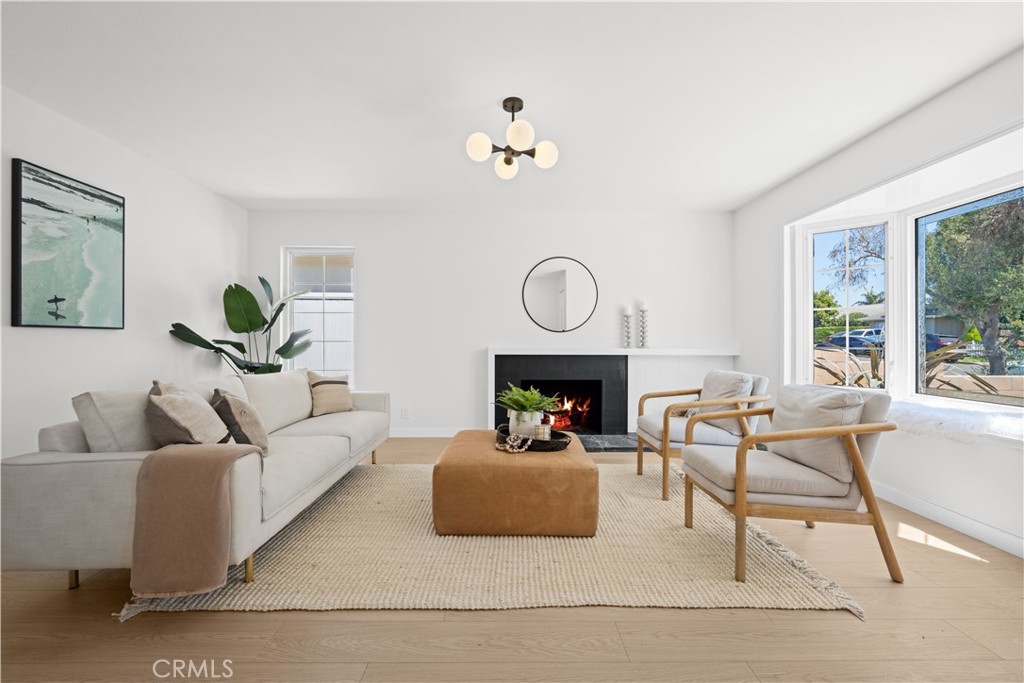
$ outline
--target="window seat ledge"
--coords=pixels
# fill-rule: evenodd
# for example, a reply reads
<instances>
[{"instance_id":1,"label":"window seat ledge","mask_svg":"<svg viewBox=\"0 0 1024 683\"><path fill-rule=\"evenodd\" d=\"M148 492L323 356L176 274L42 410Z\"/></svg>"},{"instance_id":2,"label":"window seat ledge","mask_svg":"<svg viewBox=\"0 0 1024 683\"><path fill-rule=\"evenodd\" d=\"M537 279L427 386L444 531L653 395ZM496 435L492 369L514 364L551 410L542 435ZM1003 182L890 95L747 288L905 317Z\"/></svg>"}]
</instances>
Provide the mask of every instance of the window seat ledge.
<instances>
[{"instance_id":1,"label":"window seat ledge","mask_svg":"<svg viewBox=\"0 0 1024 683\"><path fill-rule=\"evenodd\" d=\"M932 435L961 443L974 443L981 439L991 438L1024 444L1024 409L1003 406L985 405L958 406L954 407L937 406L929 402L913 400L902 400L892 402L888 418L896 422L901 431L918 435Z\"/></svg>"}]
</instances>

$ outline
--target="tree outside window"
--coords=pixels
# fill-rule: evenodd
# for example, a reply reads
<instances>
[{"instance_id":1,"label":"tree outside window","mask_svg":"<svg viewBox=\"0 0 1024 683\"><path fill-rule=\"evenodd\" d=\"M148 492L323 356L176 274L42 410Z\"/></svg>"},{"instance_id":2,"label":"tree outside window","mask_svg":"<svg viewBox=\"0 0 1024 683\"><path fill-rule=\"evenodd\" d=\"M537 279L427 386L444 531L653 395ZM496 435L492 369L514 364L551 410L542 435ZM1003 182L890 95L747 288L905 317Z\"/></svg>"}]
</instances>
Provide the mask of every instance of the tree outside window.
<instances>
[{"instance_id":1,"label":"tree outside window","mask_svg":"<svg viewBox=\"0 0 1024 683\"><path fill-rule=\"evenodd\" d=\"M1024 406L1024 189L1020 188L917 218L918 312L918 389L924 393Z\"/></svg>"}]
</instances>

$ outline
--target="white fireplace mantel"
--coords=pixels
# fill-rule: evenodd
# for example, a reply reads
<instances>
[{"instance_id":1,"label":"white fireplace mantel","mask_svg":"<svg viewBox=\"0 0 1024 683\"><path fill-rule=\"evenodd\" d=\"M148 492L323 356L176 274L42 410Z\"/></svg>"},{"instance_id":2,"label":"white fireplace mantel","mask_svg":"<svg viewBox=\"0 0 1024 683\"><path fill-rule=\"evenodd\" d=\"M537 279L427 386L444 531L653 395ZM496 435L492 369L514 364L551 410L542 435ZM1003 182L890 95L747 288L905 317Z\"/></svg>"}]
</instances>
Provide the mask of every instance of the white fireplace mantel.
<instances>
[{"instance_id":1,"label":"white fireplace mantel","mask_svg":"<svg viewBox=\"0 0 1024 683\"><path fill-rule=\"evenodd\" d=\"M554 355L569 356L590 355L627 357L628 411L627 421L630 431L635 431L639 396L648 392L701 386L704 374L713 369L732 370L739 352L733 348L624 348L619 347L595 348L533 347L512 347L490 346L487 350L487 389L486 402L488 406L493 404L496 393L494 378L496 356L515 355ZM494 428L494 411L487 408L488 428ZM661 401L654 399L650 405L650 410L656 410Z\"/></svg>"}]
</instances>

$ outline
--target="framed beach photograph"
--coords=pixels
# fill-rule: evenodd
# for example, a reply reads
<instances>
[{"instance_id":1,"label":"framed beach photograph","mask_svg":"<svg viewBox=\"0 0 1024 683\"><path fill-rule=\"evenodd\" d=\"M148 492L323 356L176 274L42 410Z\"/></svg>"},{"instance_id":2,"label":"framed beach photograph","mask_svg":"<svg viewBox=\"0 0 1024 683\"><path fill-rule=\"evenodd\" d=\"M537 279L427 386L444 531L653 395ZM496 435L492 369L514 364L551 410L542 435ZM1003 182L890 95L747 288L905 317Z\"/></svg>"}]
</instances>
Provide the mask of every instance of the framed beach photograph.
<instances>
[{"instance_id":1,"label":"framed beach photograph","mask_svg":"<svg viewBox=\"0 0 1024 683\"><path fill-rule=\"evenodd\" d=\"M12 326L124 329L124 197L114 194L20 159L13 159L12 180Z\"/></svg>"}]
</instances>

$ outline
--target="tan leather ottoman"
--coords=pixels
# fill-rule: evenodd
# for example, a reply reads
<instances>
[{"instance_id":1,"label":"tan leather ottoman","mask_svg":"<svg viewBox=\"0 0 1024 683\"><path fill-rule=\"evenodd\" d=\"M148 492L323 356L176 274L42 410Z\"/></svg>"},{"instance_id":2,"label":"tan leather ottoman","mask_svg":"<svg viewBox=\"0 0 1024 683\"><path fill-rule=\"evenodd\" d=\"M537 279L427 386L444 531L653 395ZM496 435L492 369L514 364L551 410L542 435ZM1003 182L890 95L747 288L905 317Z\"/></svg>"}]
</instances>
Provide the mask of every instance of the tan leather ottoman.
<instances>
[{"instance_id":1,"label":"tan leather ottoman","mask_svg":"<svg viewBox=\"0 0 1024 683\"><path fill-rule=\"evenodd\" d=\"M598 519L598 468L587 454L576 436L565 450L551 453L542 452L506 453L495 448L495 430L468 430L457 433L442 453L433 469L433 521L438 535L498 535L595 536Z\"/></svg>"}]
</instances>

